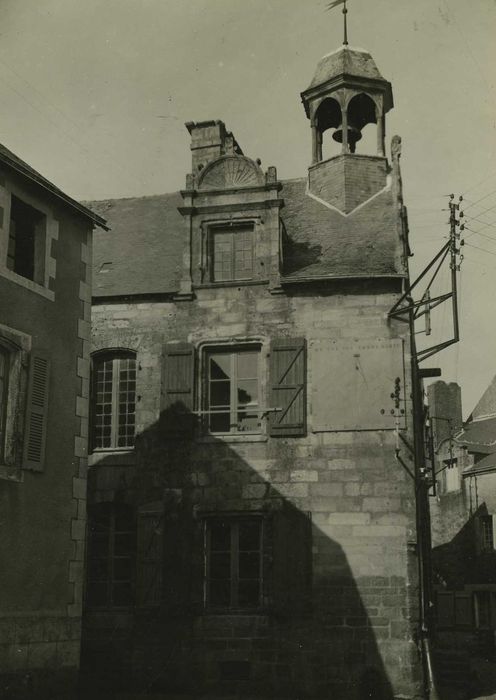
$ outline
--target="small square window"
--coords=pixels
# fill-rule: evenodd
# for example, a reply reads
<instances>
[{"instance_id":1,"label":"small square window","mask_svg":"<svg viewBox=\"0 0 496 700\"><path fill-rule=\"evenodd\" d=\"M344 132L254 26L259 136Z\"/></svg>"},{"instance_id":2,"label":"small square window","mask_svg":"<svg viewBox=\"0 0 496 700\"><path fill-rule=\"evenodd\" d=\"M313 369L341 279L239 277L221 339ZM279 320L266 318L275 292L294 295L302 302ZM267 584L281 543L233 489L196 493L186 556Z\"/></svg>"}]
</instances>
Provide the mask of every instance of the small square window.
<instances>
[{"instance_id":1,"label":"small square window","mask_svg":"<svg viewBox=\"0 0 496 700\"><path fill-rule=\"evenodd\" d=\"M210 238L211 249L210 253L212 262L211 271L211 281L216 282L249 280L253 278L253 264L254 260L253 247L253 237L254 231L252 225L238 225L226 227L212 227Z\"/></svg>"},{"instance_id":2,"label":"small square window","mask_svg":"<svg viewBox=\"0 0 496 700\"><path fill-rule=\"evenodd\" d=\"M253 433L261 430L259 365L260 353L259 346L226 351L222 349L207 351L206 356L206 411L209 433Z\"/></svg>"},{"instance_id":3,"label":"small square window","mask_svg":"<svg viewBox=\"0 0 496 700\"><path fill-rule=\"evenodd\" d=\"M262 603L263 563L263 527L262 518L218 518L207 521L206 593L207 606L216 609L255 609L260 607Z\"/></svg>"},{"instance_id":4,"label":"small square window","mask_svg":"<svg viewBox=\"0 0 496 700\"><path fill-rule=\"evenodd\" d=\"M6 264L8 269L17 274L38 284L43 285L45 281L45 254L46 232L46 215L12 195L11 202L10 222Z\"/></svg>"}]
</instances>

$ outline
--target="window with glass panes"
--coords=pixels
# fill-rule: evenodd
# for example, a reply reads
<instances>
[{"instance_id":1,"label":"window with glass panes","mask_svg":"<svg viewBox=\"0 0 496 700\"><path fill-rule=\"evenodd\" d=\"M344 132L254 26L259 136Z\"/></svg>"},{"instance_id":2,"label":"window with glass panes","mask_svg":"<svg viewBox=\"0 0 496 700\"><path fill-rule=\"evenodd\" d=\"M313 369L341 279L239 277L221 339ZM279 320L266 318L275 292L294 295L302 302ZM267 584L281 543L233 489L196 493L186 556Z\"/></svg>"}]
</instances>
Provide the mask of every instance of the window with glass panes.
<instances>
[{"instance_id":1,"label":"window with glass panes","mask_svg":"<svg viewBox=\"0 0 496 700\"><path fill-rule=\"evenodd\" d=\"M236 280L245 280L253 278L253 226L237 226L226 228L213 228L211 232L211 255L213 259L212 272L212 281L217 282Z\"/></svg>"},{"instance_id":2,"label":"window with glass panes","mask_svg":"<svg viewBox=\"0 0 496 700\"><path fill-rule=\"evenodd\" d=\"M262 552L263 522L261 518L249 518L229 519L213 519L207 521L206 594L207 606L211 608L228 609L252 609L260 607L262 603L263 563Z\"/></svg>"},{"instance_id":3,"label":"window with glass panes","mask_svg":"<svg viewBox=\"0 0 496 700\"><path fill-rule=\"evenodd\" d=\"M134 446L135 432L136 374L136 360L134 355L130 353L125 354L97 356L93 361L92 431L92 445L94 449L111 448L125 448Z\"/></svg>"},{"instance_id":4,"label":"window with glass panes","mask_svg":"<svg viewBox=\"0 0 496 700\"><path fill-rule=\"evenodd\" d=\"M250 348L227 351L211 351L207 353L207 398L206 405L209 433L220 433L259 432L261 424L259 405L259 368L260 348Z\"/></svg>"},{"instance_id":5,"label":"window with glass panes","mask_svg":"<svg viewBox=\"0 0 496 700\"><path fill-rule=\"evenodd\" d=\"M493 523L493 518L492 514L487 516L480 516L480 533L481 537L480 548L482 552L490 552L494 550Z\"/></svg>"},{"instance_id":6,"label":"window with glass panes","mask_svg":"<svg viewBox=\"0 0 496 700\"><path fill-rule=\"evenodd\" d=\"M0 460L2 460L4 456L6 417L7 411L8 389L9 354L5 349L0 346Z\"/></svg>"},{"instance_id":7,"label":"window with glass panes","mask_svg":"<svg viewBox=\"0 0 496 700\"><path fill-rule=\"evenodd\" d=\"M131 606L134 602L134 579L136 552L136 525L133 509L125 504L104 503L91 507L88 512L88 540L86 600L89 607L103 607L110 608Z\"/></svg>"}]
</instances>

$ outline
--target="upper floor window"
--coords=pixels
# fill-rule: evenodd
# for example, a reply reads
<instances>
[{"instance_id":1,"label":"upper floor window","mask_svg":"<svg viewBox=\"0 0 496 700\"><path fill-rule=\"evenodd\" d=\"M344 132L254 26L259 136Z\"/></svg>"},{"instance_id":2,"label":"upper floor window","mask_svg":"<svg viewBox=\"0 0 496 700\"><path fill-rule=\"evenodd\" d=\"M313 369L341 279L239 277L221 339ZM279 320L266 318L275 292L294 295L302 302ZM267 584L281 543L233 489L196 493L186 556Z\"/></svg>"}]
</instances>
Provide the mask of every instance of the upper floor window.
<instances>
[{"instance_id":1,"label":"upper floor window","mask_svg":"<svg viewBox=\"0 0 496 700\"><path fill-rule=\"evenodd\" d=\"M128 607L134 603L134 577L136 554L136 523L132 508L125 504L102 503L88 509L88 540L86 600L89 607Z\"/></svg>"},{"instance_id":2,"label":"upper floor window","mask_svg":"<svg viewBox=\"0 0 496 700\"><path fill-rule=\"evenodd\" d=\"M46 217L43 213L12 195L11 202L10 222L6 264L8 269L25 278L44 285L45 277L45 251Z\"/></svg>"},{"instance_id":3,"label":"upper floor window","mask_svg":"<svg viewBox=\"0 0 496 700\"><path fill-rule=\"evenodd\" d=\"M251 518L234 518L214 519L207 521L207 534L206 587L207 605L212 608L233 609L252 609L262 606L262 518Z\"/></svg>"},{"instance_id":4,"label":"upper floor window","mask_svg":"<svg viewBox=\"0 0 496 700\"><path fill-rule=\"evenodd\" d=\"M9 353L0 346L0 464L3 460L5 451L6 427L7 413L8 389L9 367Z\"/></svg>"},{"instance_id":5,"label":"upper floor window","mask_svg":"<svg viewBox=\"0 0 496 700\"><path fill-rule=\"evenodd\" d=\"M254 256L253 252L254 236L253 225L248 224L234 226L216 227L211 228L211 256L213 260L212 269L212 281L215 282L248 280L253 278L253 266Z\"/></svg>"},{"instance_id":6,"label":"upper floor window","mask_svg":"<svg viewBox=\"0 0 496 700\"><path fill-rule=\"evenodd\" d=\"M92 445L94 449L111 448L128 448L134 446L135 434L136 376L136 361L134 353L128 352L121 352L109 354L97 355L93 360L92 425Z\"/></svg>"},{"instance_id":7,"label":"upper floor window","mask_svg":"<svg viewBox=\"0 0 496 700\"><path fill-rule=\"evenodd\" d=\"M493 515L487 515L485 516L480 516L480 550L483 552L492 552L494 549L493 520Z\"/></svg>"},{"instance_id":8,"label":"upper floor window","mask_svg":"<svg viewBox=\"0 0 496 700\"><path fill-rule=\"evenodd\" d=\"M260 430L259 391L259 367L260 349L256 347L234 349L207 351L207 402L208 428L210 433L235 433L256 432Z\"/></svg>"}]
</instances>

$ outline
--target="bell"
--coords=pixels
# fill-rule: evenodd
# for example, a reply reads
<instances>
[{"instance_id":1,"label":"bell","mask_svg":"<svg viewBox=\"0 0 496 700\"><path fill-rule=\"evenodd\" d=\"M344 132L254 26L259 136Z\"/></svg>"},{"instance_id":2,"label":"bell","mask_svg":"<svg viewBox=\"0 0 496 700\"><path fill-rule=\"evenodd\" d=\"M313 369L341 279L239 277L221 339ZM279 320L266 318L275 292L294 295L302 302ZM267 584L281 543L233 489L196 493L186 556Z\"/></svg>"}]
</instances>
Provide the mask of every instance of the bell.
<instances>
[{"instance_id":1,"label":"bell","mask_svg":"<svg viewBox=\"0 0 496 700\"><path fill-rule=\"evenodd\" d=\"M362 137L361 131L355 126L351 124L348 124L347 135L348 133L348 145L351 153L355 153L356 144ZM342 124L332 133L332 138L339 143L343 143L343 133Z\"/></svg>"}]
</instances>

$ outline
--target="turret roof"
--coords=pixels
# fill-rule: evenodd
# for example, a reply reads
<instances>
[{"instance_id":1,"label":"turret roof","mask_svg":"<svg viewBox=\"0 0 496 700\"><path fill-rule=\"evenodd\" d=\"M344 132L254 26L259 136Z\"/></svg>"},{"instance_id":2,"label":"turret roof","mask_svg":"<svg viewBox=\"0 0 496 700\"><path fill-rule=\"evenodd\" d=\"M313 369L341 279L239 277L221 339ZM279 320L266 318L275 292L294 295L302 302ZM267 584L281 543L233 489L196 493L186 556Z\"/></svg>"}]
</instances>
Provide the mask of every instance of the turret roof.
<instances>
[{"instance_id":1,"label":"turret roof","mask_svg":"<svg viewBox=\"0 0 496 700\"><path fill-rule=\"evenodd\" d=\"M351 48L347 46L341 46L340 48L322 57L319 62L313 79L309 87L310 88L320 85L336 77L344 74L350 76L378 80L384 80L377 67L370 53L363 49L357 48Z\"/></svg>"}]
</instances>

